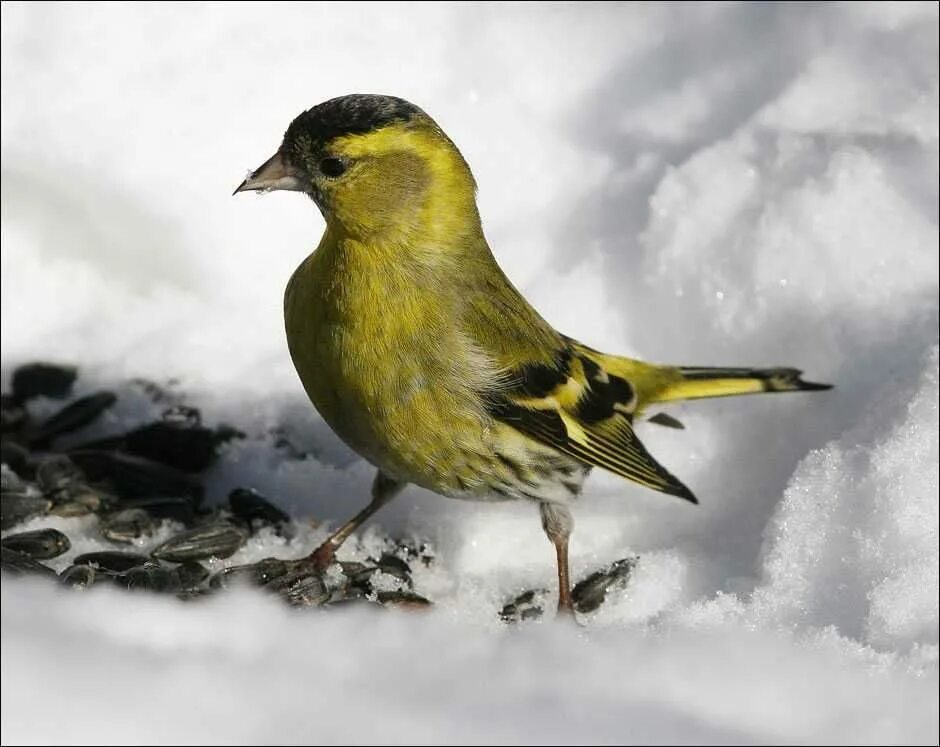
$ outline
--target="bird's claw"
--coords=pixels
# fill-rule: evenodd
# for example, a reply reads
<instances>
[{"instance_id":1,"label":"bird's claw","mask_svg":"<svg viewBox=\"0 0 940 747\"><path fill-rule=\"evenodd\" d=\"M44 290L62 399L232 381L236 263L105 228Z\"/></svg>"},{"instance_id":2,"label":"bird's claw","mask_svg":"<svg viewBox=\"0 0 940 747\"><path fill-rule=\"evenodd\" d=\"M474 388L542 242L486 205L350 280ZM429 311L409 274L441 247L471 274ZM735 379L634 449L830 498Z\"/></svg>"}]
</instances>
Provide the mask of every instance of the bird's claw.
<instances>
[{"instance_id":1,"label":"bird's claw","mask_svg":"<svg viewBox=\"0 0 940 747\"><path fill-rule=\"evenodd\" d=\"M305 568L320 574L324 572L336 561L335 557L336 549L328 540L315 550L308 556L299 562Z\"/></svg>"}]
</instances>

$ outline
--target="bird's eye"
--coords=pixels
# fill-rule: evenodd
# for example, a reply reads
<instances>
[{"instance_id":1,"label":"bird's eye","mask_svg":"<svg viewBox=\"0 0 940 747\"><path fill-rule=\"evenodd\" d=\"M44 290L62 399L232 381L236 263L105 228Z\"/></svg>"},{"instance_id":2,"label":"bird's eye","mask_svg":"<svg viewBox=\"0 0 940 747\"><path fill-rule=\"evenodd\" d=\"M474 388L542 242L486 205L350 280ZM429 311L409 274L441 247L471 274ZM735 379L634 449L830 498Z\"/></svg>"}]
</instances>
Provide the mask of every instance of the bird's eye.
<instances>
[{"instance_id":1,"label":"bird's eye","mask_svg":"<svg viewBox=\"0 0 940 747\"><path fill-rule=\"evenodd\" d=\"M326 176L333 178L341 176L346 171L346 165L343 160L335 157L326 157L320 161L319 166L320 171Z\"/></svg>"}]
</instances>

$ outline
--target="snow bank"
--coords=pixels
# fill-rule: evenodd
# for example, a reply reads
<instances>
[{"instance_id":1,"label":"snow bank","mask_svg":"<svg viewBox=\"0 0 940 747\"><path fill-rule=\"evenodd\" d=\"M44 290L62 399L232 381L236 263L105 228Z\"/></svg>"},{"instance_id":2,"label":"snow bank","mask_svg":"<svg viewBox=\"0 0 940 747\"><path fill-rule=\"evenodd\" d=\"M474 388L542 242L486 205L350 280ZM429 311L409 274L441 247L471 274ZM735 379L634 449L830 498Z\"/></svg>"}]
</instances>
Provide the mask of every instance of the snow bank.
<instances>
[{"instance_id":1,"label":"snow bank","mask_svg":"<svg viewBox=\"0 0 940 747\"><path fill-rule=\"evenodd\" d=\"M12 743L265 743L394 743L403 744L692 742L706 744L744 744L804 741L873 743L927 741L935 724L936 683L916 677L891 661L871 660L828 639L798 643L788 637L728 624L714 631L676 630L649 634L638 628L598 632L551 625L492 633L435 615L292 612L254 595L233 595L179 611L165 601L145 597L129 601L106 592L68 598L4 583L5 739ZM49 642L58 641L59 663L51 666ZM37 616L36 609L49 606L58 614Z\"/></svg>"},{"instance_id":2,"label":"snow bank","mask_svg":"<svg viewBox=\"0 0 940 747\"><path fill-rule=\"evenodd\" d=\"M238 485L253 485L297 516L337 522L359 509L372 471L336 439L308 405L287 355L281 320L281 288L322 230L316 210L299 196L229 197L246 170L268 158L293 115L328 97L359 90L400 94L429 110L459 145L476 173L486 233L507 273L558 328L602 349L686 364L795 365L838 388L825 394L713 401L676 408L685 432L642 426L644 441L703 501L696 508L594 473L578 510L571 560L576 579L628 554L641 556L633 578L577 629L535 623L508 630L496 617L501 605L526 588L553 588L552 554L532 507L463 505L410 488L346 552L354 558L393 535L431 541L437 560L414 580L437 605L430 614L290 611L257 593L231 593L199 605L98 591L78 596L4 578L2 592L3 742L149 743L168 742L771 742L936 743L938 739L938 41L936 4L477 7L471 6L44 6L4 3L2 10L2 375L31 358L52 358L80 364L79 394L137 376L180 380L175 388L212 423L223 419L248 432L207 475L212 500ZM327 531L302 522L293 541L262 534L231 561L301 555ZM160 408L123 387L117 408L89 431L103 435L155 417ZM101 545L89 521L45 519L77 539L75 551ZM273 446L275 426L310 456L298 461Z\"/></svg>"}]
</instances>

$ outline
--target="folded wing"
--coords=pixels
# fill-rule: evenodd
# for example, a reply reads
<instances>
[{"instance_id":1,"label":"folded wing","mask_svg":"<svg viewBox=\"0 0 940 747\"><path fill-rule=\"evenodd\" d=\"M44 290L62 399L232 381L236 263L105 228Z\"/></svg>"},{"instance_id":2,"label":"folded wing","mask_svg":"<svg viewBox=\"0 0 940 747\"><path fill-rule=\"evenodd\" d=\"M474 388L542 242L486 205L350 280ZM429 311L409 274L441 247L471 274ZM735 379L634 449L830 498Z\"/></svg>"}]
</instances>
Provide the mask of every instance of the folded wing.
<instances>
[{"instance_id":1,"label":"folded wing","mask_svg":"<svg viewBox=\"0 0 940 747\"><path fill-rule=\"evenodd\" d=\"M535 363L519 366L512 372L505 384L485 394L488 411L493 417L538 441L587 464L603 468L654 490L698 502L690 490L652 457L634 433L632 422L637 405L637 391L630 380L605 369L604 356L563 337L551 363Z\"/></svg>"}]
</instances>

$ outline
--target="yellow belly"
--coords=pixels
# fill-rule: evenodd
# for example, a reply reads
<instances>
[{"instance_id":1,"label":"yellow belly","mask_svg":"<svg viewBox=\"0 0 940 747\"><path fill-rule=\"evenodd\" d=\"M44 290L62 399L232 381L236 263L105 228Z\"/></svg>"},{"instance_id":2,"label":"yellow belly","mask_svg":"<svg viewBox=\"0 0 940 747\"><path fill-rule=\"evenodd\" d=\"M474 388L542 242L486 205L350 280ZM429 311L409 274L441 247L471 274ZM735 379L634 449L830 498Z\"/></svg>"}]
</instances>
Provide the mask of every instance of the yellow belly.
<instances>
[{"instance_id":1,"label":"yellow belly","mask_svg":"<svg viewBox=\"0 0 940 747\"><path fill-rule=\"evenodd\" d=\"M393 478L418 484L446 495L470 489L473 475L485 475L487 462L492 460L491 425L473 388L478 371L462 370L458 362L465 360L457 330L440 328L439 319L428 318L428 309L435 308L393 277L374 278L345 276L343 284L330 282L336 272L352 273L362 268L322 265L333 258L319 250L298 267L285 293L285 324L290 353L307 394L324 419L350 447Z\"/></svg>"}]
</instances>

